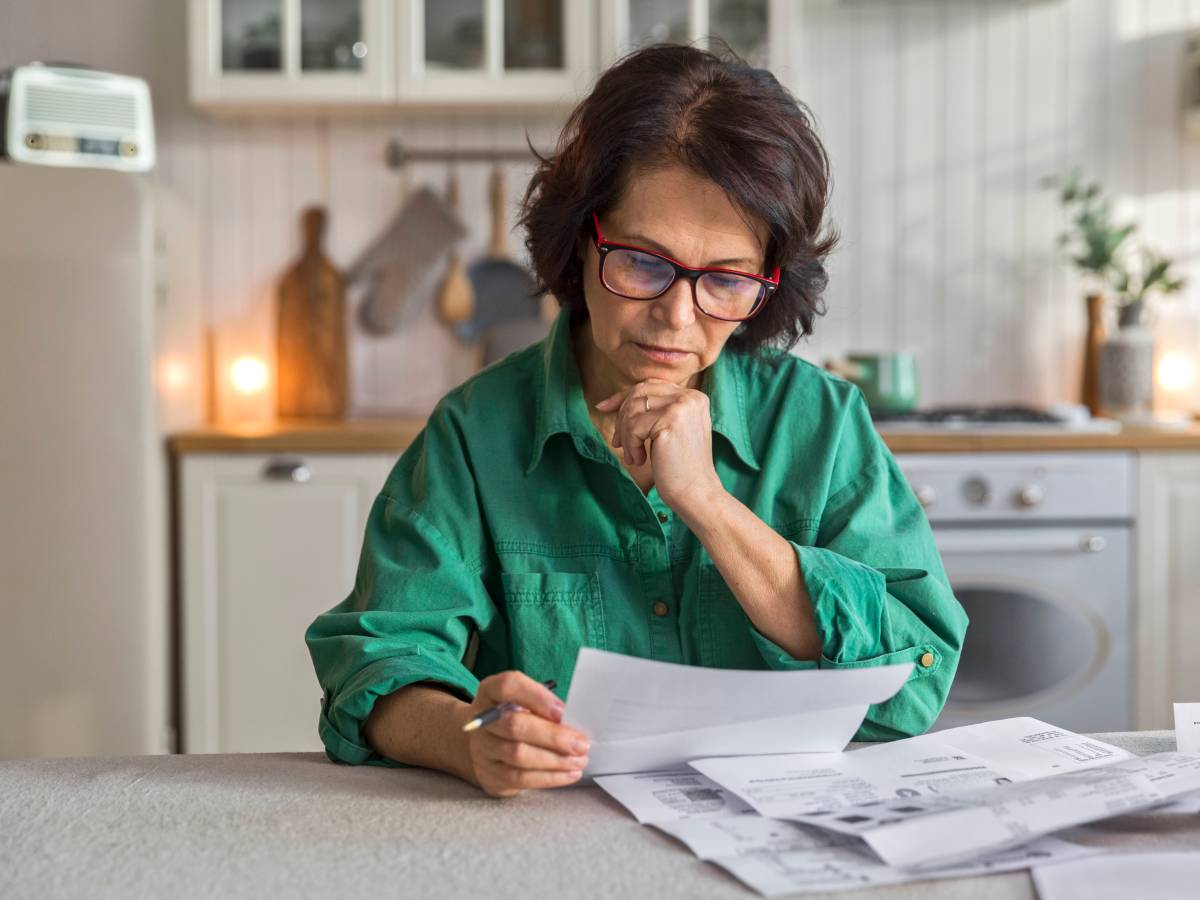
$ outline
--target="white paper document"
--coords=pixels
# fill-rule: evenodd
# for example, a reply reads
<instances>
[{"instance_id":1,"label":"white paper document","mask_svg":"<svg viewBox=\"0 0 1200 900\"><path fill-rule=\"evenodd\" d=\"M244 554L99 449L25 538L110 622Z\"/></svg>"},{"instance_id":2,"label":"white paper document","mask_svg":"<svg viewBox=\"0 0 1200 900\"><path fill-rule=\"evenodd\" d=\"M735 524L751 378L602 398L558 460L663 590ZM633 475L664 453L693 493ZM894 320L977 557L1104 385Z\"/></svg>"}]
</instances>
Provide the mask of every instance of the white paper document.
<instances>
[{"instance_id":1,"label":"white paper document","mask_svg":"<svg viewBox=\"0 0 1200 900\"><path fill-rule=\"evenodd\" d=\"M918 872L905 871L886 866L857 838L814 827L761 816L700 773L690 770L676 770L668 772L599 776L595 782L627 808L638 820L675 837L700 858L721 866L751 888L766 896L809 891L830 891L1026 868L1038 864L1074 859L1095 851L1048 837L1015 850L989 855L964 865Z\"/></svg>"},{"instance_id":2,"label":"white paper document","mask_svg":"<svg viewBox=\"0 0 1200 900\"><path fill-rule=\"evenodd\" d=\"M1157 900L1194 900L1200 882L1200 854L1193 852L1162 852L1158 853L1114 853L1047 867L1036 871L1033 876L1039 900L1130 900L1134 898L1153 898Z\"/></svg>"},{"instance_id":3,"label":"white paper document","mask_svg":"<svg viewBox=\"0 0 1200 900\"><path fill-rule=\"evenodd\" d=\"M642 824L681 820L739 816L756 813L745 801L693 769L685 768L668 771L597 776L595 782L633 814Z\"/></svg>"},{"instance_id":4,"label":"white paper document","mask_svg":"<svg viewBox=\"0 0 1200 900\"><path fill-rule=\"evenodd\" d=\"M1183 796L1165 805L1156 807L1149 812L1155 815L1165 814L1170 815L1195 815L1200 814L1200 792L1195 792Z\"/></svg>"},{"instance_id":5,"label":"white paper document","mask_svg":"<svg viewBox=\"0 0 1200 900\"><path fill-rule=\"evenodd\" d=\"M690 766L742 797L764 816L782 818L823 813L869 803L962 793L1067 771L1090 768L1136 758L1126 750L1025 717L995 721L942 731L844 753L810 755L799 754L693 760Z\"/></svg>"},{"instance_id":6,"label":"white paper document","mask_svg":"<svg viewBox=\"0 0 1200 900\"><path fill-rule=\"evenodd\" d=\"M965 752L980 756L1015 780L1034 778L1137 758L1135 754L1097 739L1077 734L1030 717L1018 717L992 721L929 733L913 740L929 739L949 744Z\"/></svg>"},{"instance_id":7,"label":"white paper document","mask_svg":"<svg viewBox=\"0 0 1200 900\"><path fill-rule=\"evenodd\" d=\"M1083 769L1024 782L1014 782L964 794L896 800L829 812L796 816L794 820L861 837L888 864L906 869L942 865L1021 844L1043 834L1147 808L1200 788L1200 757L1174 753L1162 753L1103 767Z\"/></svg>"},{"instance_id":8,"label":"white paper document","mask_svg":"<svg viewBox=\"0 0 1200 900\"><path fill-rule=\"evenodd\" d=\"M1096 849L1051 838L1044 838L1019 847L984 856L963 864L913 872L888 867L865 853L847 846L832 846L824 848L786 847L771 851L714 858L709 861L725 869L755 891L768 897L805 892L829 892L936 879L977 876L1075 860L1098 853Z\"/></svg>"},{"instance_id":9,"label":"white paper document","mask_svg":"<svg viewBox=\"0 0 1200 900\"><path fill-rule=\"evenodd\" d=\"M1195 754L1200 752L1200 703L1174 703L1174 718L1177 752Z\"/></svg>"},{"instance_id":10,"label":"white paper document","mask_svg":"<svg viewBox=\"0 0 1200 900\"><path fill-rule=\"evenodd\" d=\"M739 795L763 816L782 818L828 813L891 800L942 794L995 784L1005 776L982 759L961 752L948 745L919 740L883 744L846 753L824 754L797 754L693 760L692 767Z\"/></svg>"},{"instance_id":11,"label":"white paper document","mask_svg":"<svg viewBox=\"0 0 1200 900\"><path fill-rule=\"evenodd\" d=\"M700 756L839 751L852 739L870 705L887 700L901 688L912 670L912 664L844 669L818 669L791 671L735 670L676 665L589 648L580 649L564 711L564 721L588 735L590 743L589 762L585 775L674 769Z\"/></svg>"}]
</instances>

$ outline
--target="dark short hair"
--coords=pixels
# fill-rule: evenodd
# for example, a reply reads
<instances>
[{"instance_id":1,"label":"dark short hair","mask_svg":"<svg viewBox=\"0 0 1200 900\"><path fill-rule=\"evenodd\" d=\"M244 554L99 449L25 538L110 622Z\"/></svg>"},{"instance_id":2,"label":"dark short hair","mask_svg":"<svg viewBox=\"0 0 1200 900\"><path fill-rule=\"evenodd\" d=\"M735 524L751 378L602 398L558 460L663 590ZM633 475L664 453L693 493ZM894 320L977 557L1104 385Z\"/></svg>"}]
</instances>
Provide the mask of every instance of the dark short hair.
<instances>
[{"instance_id":1,"label":"dark short hair","mask_svg":"<svg viewBox=\"0 0 1200 900\"><path fill-rule=\"evenodd\" d=\"M831 183L828 157L812 125L812 112L777 81L771 72L751 66L724 47L718 54L685 45L656 44L629 54L601 74L589 95L570 113L553 153L540 159L523 198L520 219L540 292L551 292L562 306L585 311L582 263L578 255L579 237L592 234L591 211L602 214L618 202L632 166L680 162L719 185L741 213L768 226L765 273L781 267L781 283L760 313L734 330L727 347L748 352L767 346L789 349L812 332L815 317L825 313L822 295L828 280L823 261L838 241L837 233L823 228Z\"/></svg>"}]
</instances>

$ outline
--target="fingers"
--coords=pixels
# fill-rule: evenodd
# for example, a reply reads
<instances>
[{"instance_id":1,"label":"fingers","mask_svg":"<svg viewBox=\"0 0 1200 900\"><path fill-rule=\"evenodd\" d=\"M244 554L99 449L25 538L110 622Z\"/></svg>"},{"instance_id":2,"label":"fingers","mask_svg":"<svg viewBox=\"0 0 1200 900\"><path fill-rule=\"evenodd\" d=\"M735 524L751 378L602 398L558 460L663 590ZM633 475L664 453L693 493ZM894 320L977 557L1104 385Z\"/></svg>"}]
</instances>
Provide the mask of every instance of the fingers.
<instances>
[{"instance_id":1,"label":"fingers","mask_svg":"<svg viewBox=\"0 0 1200 900\"><path fill-rule=\"evenodd\" d=\"M549 689L520 671L510 670L487 677L480 682L476 697L476 702L489 707L505 702L514 702L539 716L556 723L561 721L564 705Z\"/></svg>"},{"instance_id":2,"label":"fingers","mask_svg":"<svg viewBox=\"0 0 1200 900\"><path fill-rule=\"evenodd\" d=\"M550 771L517 769L498 762L494 762L485 767L480 774L480 785L487 794L498 797L511 797L525 790L563 787L577 782L582 774L582 770L562 771Z\"/></svg>"},{"instance_id":3,"label":"fingers","mask_svg":"<svg viewBox=\"0 0 1200 900\"><path fill-rule=\"evenodd\" d=\"M621 449L627 461L635 465L642 465L648 456L644 447L645 436L639 437L633 430L646 415L653 416L645 427L647 433L652 424L669 404L673 386L666 383L659 384L656 380L647 380L639 383L625 395L614 395L620 398L620 403L616 408L616 418L611 446L615 449ZM646 410L647 399L651 404L651 410ZM611 404L607 409L615 408Z\"/></svg>"},{"instance_id":4,"label":"fingers","mask_svg":"<svg viewBox=\"0 0 1200 900\"><path fill-rule=\"evenodd\" d=\"M589 749L589 742L586 735L571 727L555 723L528 713L517 713L503 716L482 730L500 739L525 743L564 756L586 756Z\"/></svg>"},{"instance_id":5,"label":"fingers","mask_svg":"<svg viewBox=\"0 0 1200 900\"><path fill-rule=\"evenodd\" d=\"M648 458L646 443L655 432L655 427L672 409L679 396L677 391L666 390L652 391L640 386L628 395L618 411L613 442L614 448L623 448L627 459L633 465L643 465ZM646 409L647 399L651 409Z\"/></svg>"},{"instance_id":6,"label":"fingers","mask_svg":"<svg viewBox=\"0 0 1200 900\"><path fill-rule=\"evenodd\" d=\"M567 771L582 770L587 767L588 759L586 753L579 755L566 755L529 743L507 739L485 730L478 738L480 752L490 761L502 763L515 769L549 771Z\"/></svg>"},{"instance_id":7,"label":"fingers","mask_svg":"<svg viewBox=\"0 0 1200 900\"><path fill-rule=\"evenodd\" d=\"M584 733L561 723L562 703L546 688L521 672L507 671L485 678L480 683L475 702L476 706L491 706L506 702L517 702L523 710L506 714L483 728L470 733L467 737L474 779L487 794L500 797L514 796L524 790L561 787L578 781L587 765L589 745Z\"/></svg>"}]
</instances>

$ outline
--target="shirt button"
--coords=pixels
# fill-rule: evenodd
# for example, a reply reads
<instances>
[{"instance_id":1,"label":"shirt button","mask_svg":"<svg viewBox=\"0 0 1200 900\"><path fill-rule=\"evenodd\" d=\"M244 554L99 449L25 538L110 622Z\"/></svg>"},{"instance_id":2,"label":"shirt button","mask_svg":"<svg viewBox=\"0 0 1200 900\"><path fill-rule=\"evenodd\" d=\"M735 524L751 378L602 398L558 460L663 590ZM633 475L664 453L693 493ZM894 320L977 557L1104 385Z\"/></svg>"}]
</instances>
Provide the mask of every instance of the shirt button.
<instances>
[{"instance_id":1,"label":"shirt button","mask_svg":"<svg viewBox=\"0 0 1200 900\"><path fill-rule=\"evenodd\" d=\"M919 657L919 664L924 668L928 668L932 666L935 660L934 653L927 651Z\"/></svg>"},{"instance_id":2,"label":"shirt button","mask_svg":"<svg viewBox=\"0 0 1200 900\"><path fill-rule=\"evenodd\" d=\"M669 610L668 605L662 601L656 601L653 606L653 611L656 616L663 617L667 615Z\"/></svg>"},{"instance_id":3,"label":"shirt button","mask_svg":"<svg viewBox=\"0 0 1200 900\"><path fill-rule=\"evenodd\" d=\"M658 512L658 520L662 523L666 523L670 517L666 513L662 512Z\"/></svg>"}]
</instances>

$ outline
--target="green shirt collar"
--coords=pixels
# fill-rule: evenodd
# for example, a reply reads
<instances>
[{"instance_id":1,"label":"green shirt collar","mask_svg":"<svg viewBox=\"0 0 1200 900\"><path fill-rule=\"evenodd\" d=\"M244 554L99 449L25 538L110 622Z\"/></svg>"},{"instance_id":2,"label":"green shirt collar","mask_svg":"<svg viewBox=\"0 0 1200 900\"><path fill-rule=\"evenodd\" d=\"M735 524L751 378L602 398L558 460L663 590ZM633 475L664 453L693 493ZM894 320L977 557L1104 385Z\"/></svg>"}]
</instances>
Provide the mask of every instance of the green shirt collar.
<instances>
[{"instance_id":1,"label":"green shirt collar","mask_svg":"<svg viewBox=\"0 0 1200 900\"><path fill-rule=\"evenodd\" d=\"M564 308L560 312L542 346L542 352L534 369L537 410L531 456L525 474L531 473L541 459L545 442L553 433L566 432L580 440L596 435L584 401L580 372L570 344L570 309ZM740 459L753 470L760 471L760 466L752 448L740 381L741 373L728 352L722 352L705 373L701 388L710 397L710 414L714 432L723 435Z\"/></svg>"}]
</instances>

